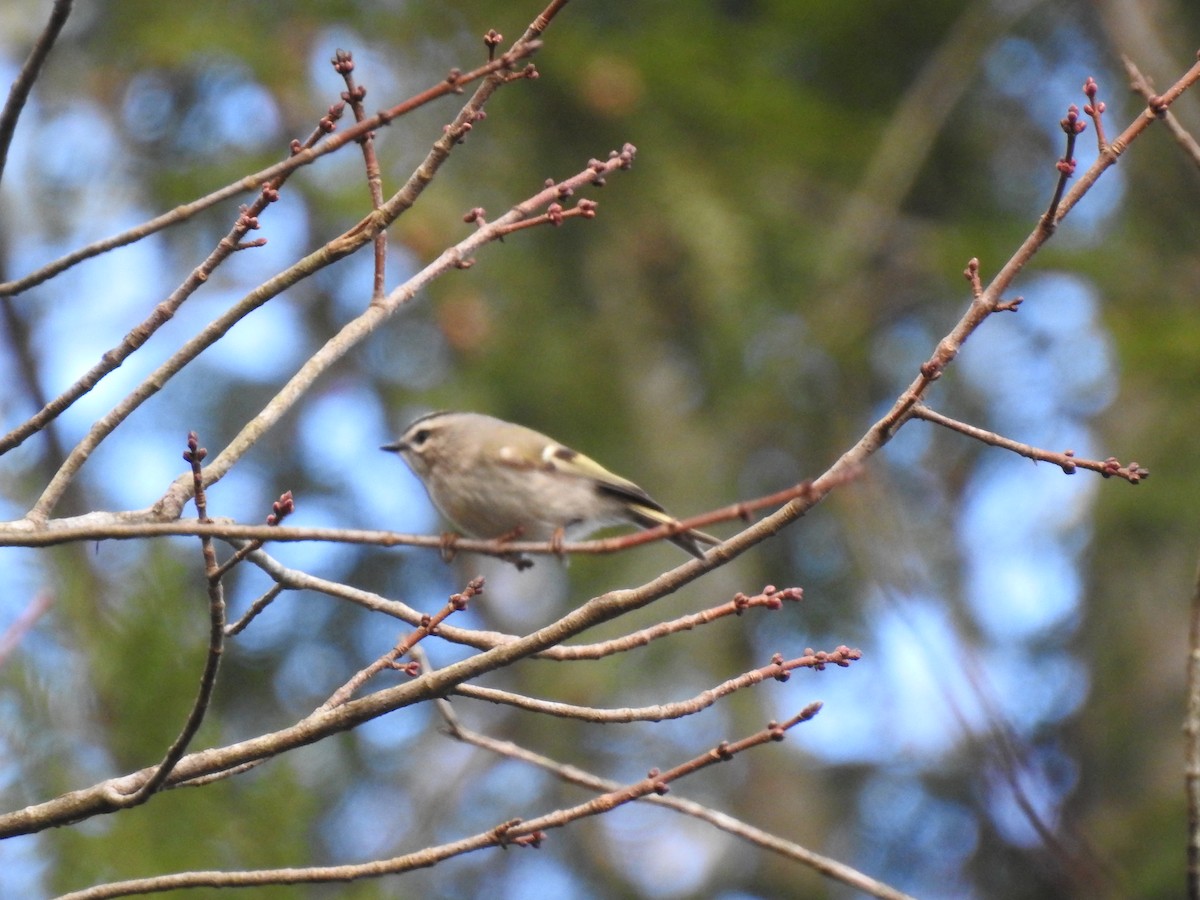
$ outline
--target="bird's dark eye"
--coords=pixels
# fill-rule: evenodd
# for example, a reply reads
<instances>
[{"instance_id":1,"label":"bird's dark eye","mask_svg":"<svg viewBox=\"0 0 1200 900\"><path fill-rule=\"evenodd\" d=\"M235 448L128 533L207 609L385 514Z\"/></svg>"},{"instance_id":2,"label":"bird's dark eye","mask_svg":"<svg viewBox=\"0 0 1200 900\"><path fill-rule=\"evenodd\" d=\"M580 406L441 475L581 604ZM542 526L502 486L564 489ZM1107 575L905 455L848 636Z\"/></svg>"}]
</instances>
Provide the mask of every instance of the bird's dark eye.
<instances>
[{"instance_id":1,"label":"bird's dark eye","mask_svg":"<svg viewBox=\"0 0 1200 900\"><path fill-rule=\"evenodd\" d=\"M431 433L428 429L420 429L412 436L411 444L415 446L420 446L424 444L429 437Z\"/></svg>"}]
</instances>

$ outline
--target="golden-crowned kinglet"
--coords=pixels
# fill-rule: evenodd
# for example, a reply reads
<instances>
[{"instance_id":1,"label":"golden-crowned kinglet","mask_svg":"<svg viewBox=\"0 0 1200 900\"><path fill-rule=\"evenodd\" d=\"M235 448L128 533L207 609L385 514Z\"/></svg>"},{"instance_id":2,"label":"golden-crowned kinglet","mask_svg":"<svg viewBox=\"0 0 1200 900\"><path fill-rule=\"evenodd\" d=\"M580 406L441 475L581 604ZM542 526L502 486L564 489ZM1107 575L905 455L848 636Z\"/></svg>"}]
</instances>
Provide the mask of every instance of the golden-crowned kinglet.
<instances>
[{"instance_id":1,"label":"golden-crowned kinglet","mask_svg":"<svg viewBox=\"0 0 1200 900\"><path fill-rule=\"evenodd\" d=\"M606 525L628 521L646 529L676 521L639 486L610 472L591 459L531 429L482 414L462 412L434 412L412 422L397 441L380 449L399 453L425 487L434 505L454 526L468 536L489 539L519 532L522 540L553 540L568 536L584 536ZM671 541L696 557L704 557L696 541L718 544L720 540L692 529L670 536Z\"/></svg>"}]
</instances>

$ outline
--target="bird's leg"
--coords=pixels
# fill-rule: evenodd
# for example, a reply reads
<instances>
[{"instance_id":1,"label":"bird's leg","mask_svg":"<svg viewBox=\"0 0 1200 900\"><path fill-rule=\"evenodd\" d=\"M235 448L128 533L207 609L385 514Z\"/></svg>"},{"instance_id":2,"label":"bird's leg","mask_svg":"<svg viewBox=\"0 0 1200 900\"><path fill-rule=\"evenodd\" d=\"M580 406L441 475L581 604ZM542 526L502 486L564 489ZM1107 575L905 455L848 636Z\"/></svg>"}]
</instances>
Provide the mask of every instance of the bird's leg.
<instances>
[{"instance_id":1,"label":"bird's leg","mask_svg":"<svg viewBox=\"0 0 1200 900\"><path fill-rule=\"evenodd\" d=\"M456 533L450 532L445 532L441 534L440 545L440 555L444 562L448 564L454 560L457 554L457 543L460 537Z\"/></svg>"},{"instance_id":2,"label":"bird's leg","mask_svg":"<svg viewBox=\"0 0 1200 900\"><path fill-rule=\"evenodd\" d=\"M551 550L562 562L566 558L563 550L563 546L565 538L565 530L563 526L558 526L553 532L549 541Z\"/></svg>"},{"instance_id":3,"label":"bird's leg","mask_svg":"<svg viewBox=\"0 0 1200 900\"><path fill-rule=\"evenodd\" d=\"M520 571L533 567L534 562L522 553L500 553L499 558L512 564ZM519 539L524 533L524 527L519 525L495 539L499 544Z\"/></svg>"}]
</instances>

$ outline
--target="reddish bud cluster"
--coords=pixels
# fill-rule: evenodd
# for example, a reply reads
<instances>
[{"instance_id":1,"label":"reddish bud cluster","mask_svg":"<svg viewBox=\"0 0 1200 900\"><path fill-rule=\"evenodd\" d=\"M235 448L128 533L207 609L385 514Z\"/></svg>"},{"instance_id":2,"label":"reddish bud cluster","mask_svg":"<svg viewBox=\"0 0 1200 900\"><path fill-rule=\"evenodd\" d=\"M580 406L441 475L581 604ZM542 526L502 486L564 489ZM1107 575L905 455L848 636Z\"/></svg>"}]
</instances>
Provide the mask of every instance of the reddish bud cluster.
<instances>
[{"instance_id":1,"label":"reddish bud cluster","mask_svg":"<svg viewBox=\"0 0 1200 900\"><path fill-rule=\"evenodd\" d=\"M634 157L635 158L637 151L636 147L630 143L626 143L619 152L615 151L610 152L610 159L620 159L620 168L627 170L631 168Z\"/></svg>"},{"instance_id":2,"label":"reddish bud cluster","mask_svg":"<svg viewBox=\"0 0 1200 900\"><path fill-rule=\"evenodd\" d=\"M188 449L182 454L184 460L191 464L195 465L202 461L207 455L207 450L198 446L198 434L194 431L188 432L187 445Z\"/></svg>"},{"instance_id":3,"label":"reddish bud cluster","mask_svg":"<svg viewBox=\"0 0 1200 900\"><path fill-rule=\"evenodd\" d=\"M346 75L354 70L354 63L351 52L339 48L335 52L335 56L331 59L331 63L338 74Z\"/></svg>"},{"instance_id":4,"label":"reddish bud cluster","mask_svg":"<svg viewBox=\"0 0 1200 900\"><path fill-rule=\"evenodd\" d=\"M281 495L279 499L272 504L272 512L266 519L266 523L271 526L281 524L282 520L292 513L295 509L294 499L291 491L286 491Z\"/></svg>"},{"instance_id":5,"label":"reddish bud cluster","mask_svg":"<svg viewBox=\"0 0 1200 900\"><path fill-rule=\"evenodd\" d=\"M1096 102L1096 97L1098 93L1098 84L1095 79L1089 76L1082 89L1091 102L1083 107L1085 114L1093 117L1102 113L1106 110L1106 104L1103 102Z\"/></svg>"},{"instance_id":6,"label":"reddish bud cluster","mask_svg":"<svg viewBox=\"0 0 1200 900\"><path fill-rule=\"evenodd\" d=\"M1069 106L1067 116L1060 121L1060 125L1065 133L1069 135L1082 133L1087 127L1085 122L1080 121L1078 107L1073 104Z\"/></svg>"}]
</instances>

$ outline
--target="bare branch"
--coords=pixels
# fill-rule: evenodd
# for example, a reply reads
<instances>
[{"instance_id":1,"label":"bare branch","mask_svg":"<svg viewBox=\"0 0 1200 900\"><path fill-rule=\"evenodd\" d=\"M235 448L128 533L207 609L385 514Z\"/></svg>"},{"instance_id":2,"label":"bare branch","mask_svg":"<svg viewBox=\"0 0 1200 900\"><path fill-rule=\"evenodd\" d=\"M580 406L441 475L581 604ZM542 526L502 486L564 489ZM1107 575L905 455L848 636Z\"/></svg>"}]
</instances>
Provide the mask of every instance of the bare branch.
<instances>
[{"instance_id":1,"label":"bare branch","mask_svg":"<svg viewBox=\"0 0 1200 900\"><path fill-rule=\"evenodd\" d=\"M538 41L519 41L504 55L468 73L460 73L453 82L445 78L434 86L331 137L320 145L295 154L267 168L246 176L195 201L182 205L143 224L114 236L90 244L56 260L22 278L0 284L0 296L14 296L48 280L82 261L135 242L166 228L183 222L218 203L247 191L258 190L263 183L270 182L362 138L366 134L438 98L459 92L462 84L502 72L510 68L518 61L535 53L540 46ZM488 92L508 80L500 75Z\"/></svg>"},{"instance_id":2,"label":"bare branch","mask_svg":"<svg viewBox=\"0 0 1200 900\"><path fill-rule=\"evenodd\" d=\"M491 847L536 846L547 837L544 833L645 797L666 793L673 782L764 744L783 740L787 731L817 714L821 704L812 704L783 723L770 722L763 730L735 742L724 742L711 750L665 772L653 770L641 781L614 789L573 807L559 810L528 820L510 820L484 832L402 856L356 865L245 871L198 871L112 883L63 895L62 900L94 900L192 887L226 887L341 882L406 872L428 867L462 854Z\"/></svg>"},{"instance_id":3,"label":"bare branch","mask_svg":"<svg viewBox=\"0 0 1200 900\"><path fill-rule=\"evenodd\" d=\"M804 594L800 588L777 589L772 585L767 585L760 594L750 597L740 592L729 602L636 631L620 637L593 644L576 644L552 648L539 654L539 658L549 658L561 660L594 660L647 645L653 641L670 635L692 630L731 615L740 616L748 609L761 608L773 611L781 609L784 601L799 602Z\"/></svg>"},{"instance_id":4,"label":"bare branch","mask_svg":"<svg viewBox=\"0 0 1200 900\"><path fill-rule=\"evenodd\" d=\"M365 245L415 199L415 194L405 203L391 203L338 238L258 287L185 344L95 425L67 458L28 515L34 521L44 521L95 447L148 398L154 395L172 377L244 317L283 290ZM246 425L239 436L237 453L227 447L206 470L209 483L216 480L310 385L315 378L432 279L452 269L463 248L485 242L479 236L491 237L486 229L449 250L392 294L399 297L390 303L374 303L359 317L347 325L308 362L259 417ZM190 495L189 480L185 474L154 508L154 518L176 516ZM439 142L447 154L453 140ZM474 116L469 107L459 118Z\"/></svg>"},{"instance_id":5,"label":"bare branch","mask_svg":"<svg viewBox=\"0 0 1200 900\"><path fill-rule=\"evenodd\" d=\"M1035 461L1051 462L1058 466L1067 474L1073 474L1080 468L1095 471L1105 477L1116 476L1136 485L1150 476L1149 471L1134 461L1123 467L1118 460L1112 457L1102 461L1078 458L1072 449L1061 452L1048 451L1015 441L978 427L954 419L937 412L922 404L917 404L911 411L912 416L944 427L993 446L1004 448Z\"/></svg>"},{"instance_id":6,"label":"bare branch","mask_svg":"<svg viewBox=\"0 0 1200 900\"><path fill-rule=\"evenodd\" d=\"M826 876L883 900L913 900L909 896L850 867L698 803L675 796L655 796L642 797L639 802L660 806L699 819L750 843L801 863ZM597 791L607 792L617 790L620 785L571 765L560 763L512 742L495 739L462 725L450 703L440 699L437 704L449 727L449 733L456 739L504 757L520 760L543 769L563 781Z\"/></svg>"},{"instance_id":7,"label":"bare branch","mask_svg":"<svg viewBox=\"0 0 1200 900\"><path fill-rule=\"evenodd\" d=\"M796 668L809 668L820 671L830 664L844 667L861 658L861 651L841 646L831 652L806 650L804 656L785 661L778 653L769 665L749 671L686 700L640 708L604 709L537 699L507 691L470 684L459 685L454 691L458 695L557 717L576 719L596 724L626 723L638 721L662 721L696 714L713 705L720 699L745 688L754 686L770 679L785 681Z\"/></svg>"}]
</instances>

